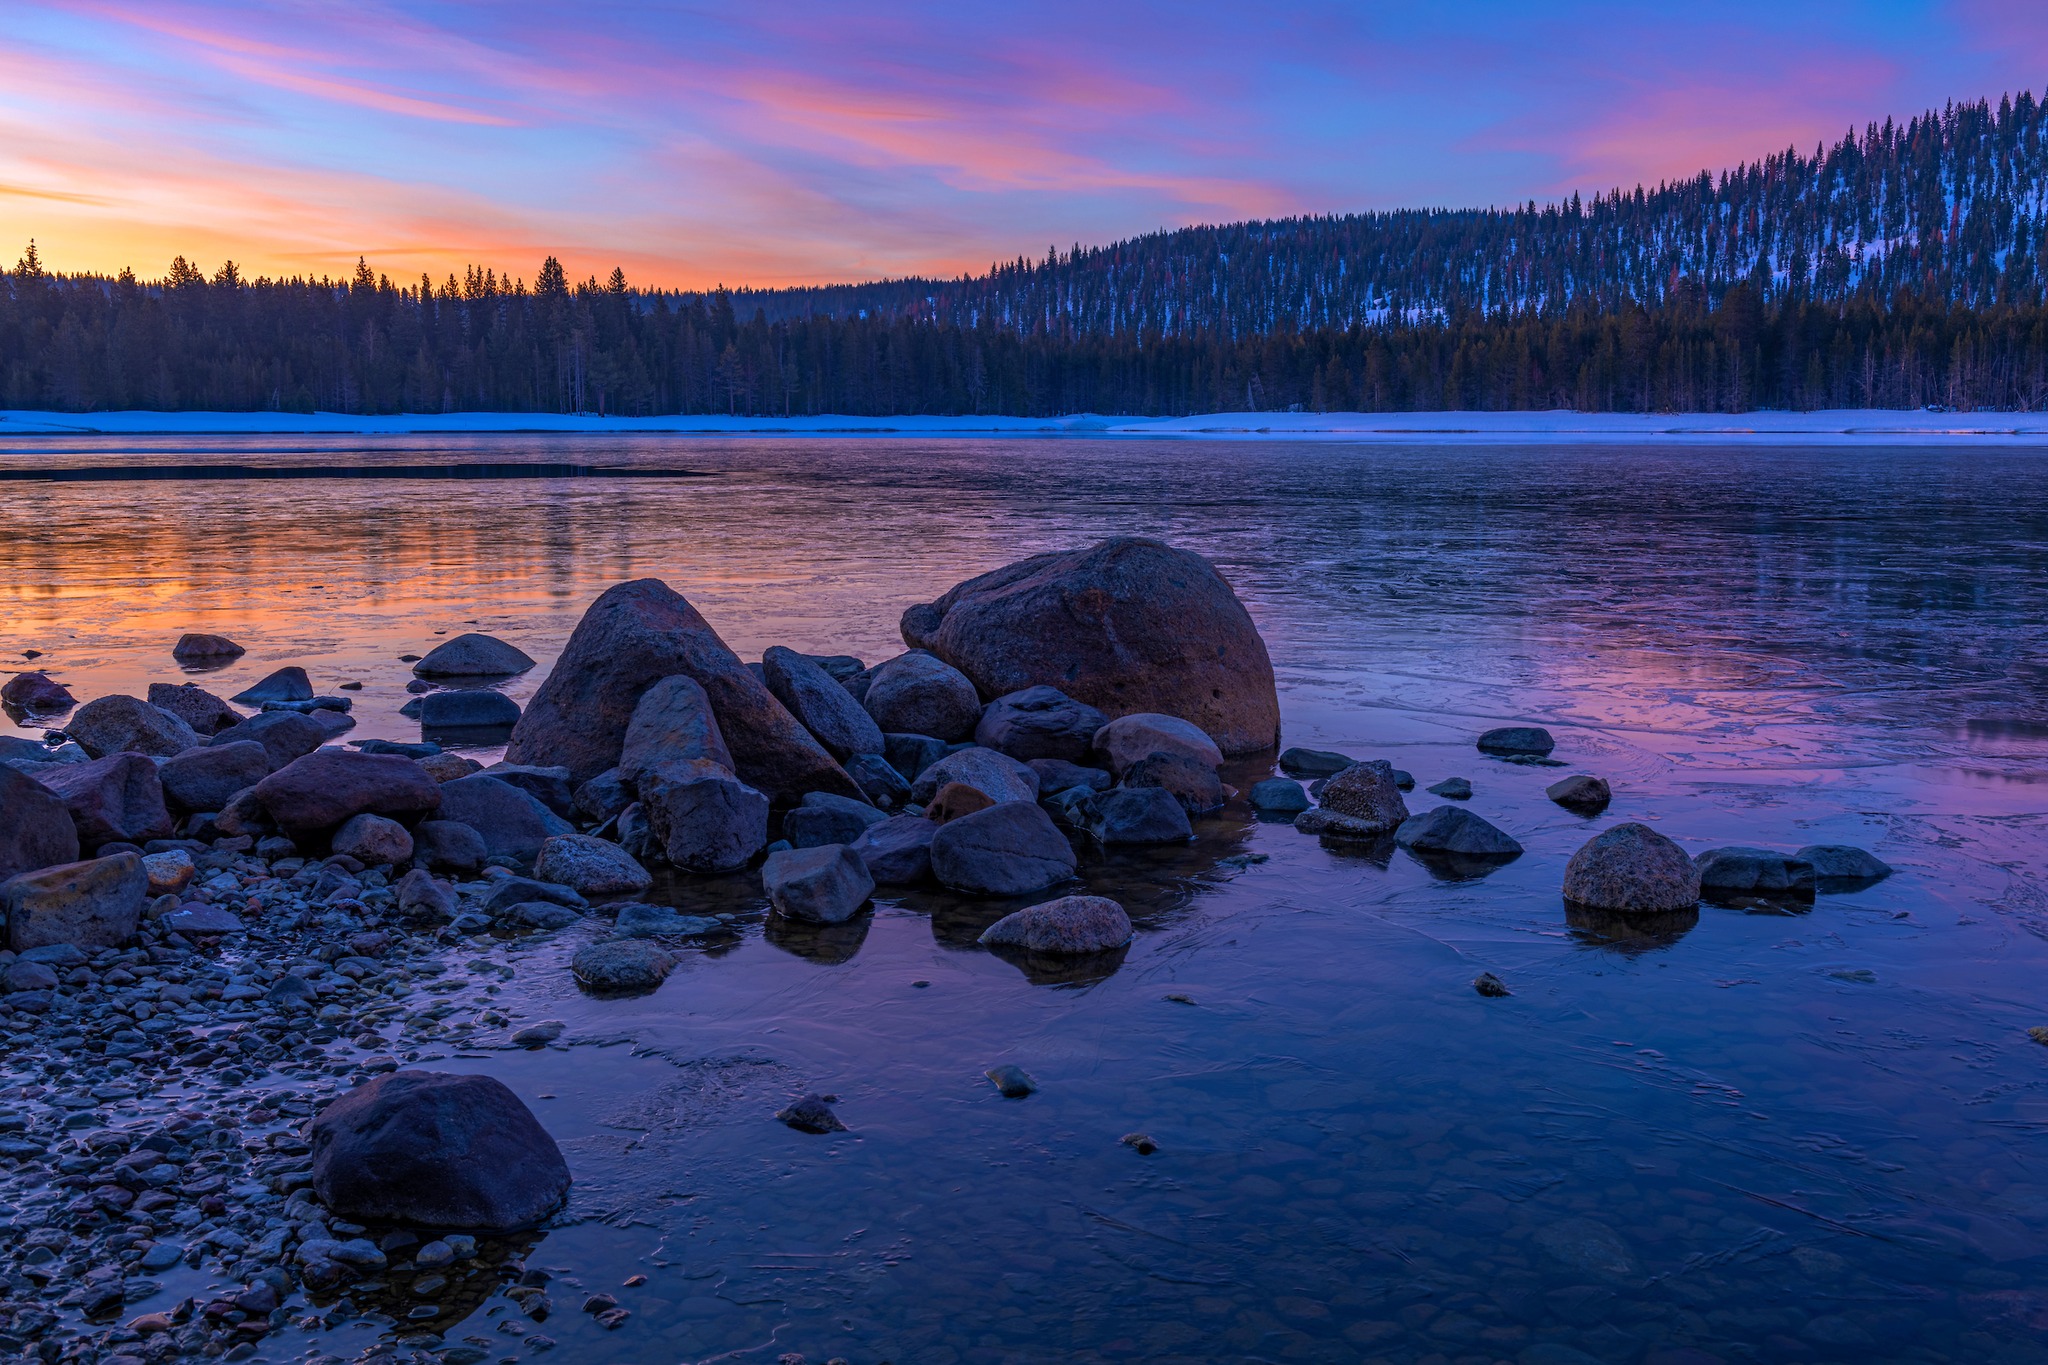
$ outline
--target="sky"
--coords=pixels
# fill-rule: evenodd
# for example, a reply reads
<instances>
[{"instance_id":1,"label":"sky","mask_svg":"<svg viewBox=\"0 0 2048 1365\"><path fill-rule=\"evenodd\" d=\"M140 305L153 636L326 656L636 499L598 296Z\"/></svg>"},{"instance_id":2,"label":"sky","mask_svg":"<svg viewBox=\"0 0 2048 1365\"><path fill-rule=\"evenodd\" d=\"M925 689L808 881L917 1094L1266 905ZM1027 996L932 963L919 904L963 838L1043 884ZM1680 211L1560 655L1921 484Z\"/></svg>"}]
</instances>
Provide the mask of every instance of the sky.
<instances>
[{"instance_id":1,"label":"sky","mask_svg":"<svg viewBox=\"0 0 2048 1365\"><path fill-rule=\"evenodd\" d=\"M1436 0L1432 3L869 0L859 5L808 0L580 0L8 0L0 51L0 264L33 237L48 268L161 275L179 253L208 273L233 258L247 276L348 274L359 255L396 279L484 266L526 277L552 252L579 278L620 267L639 286L782 285L984 270L992 261L1194 223L1294 214L1543 201L1694 173L1839 136L1872 120L2048 84L2048 4L2038 0Z\"/></svg>"}]
</instances>

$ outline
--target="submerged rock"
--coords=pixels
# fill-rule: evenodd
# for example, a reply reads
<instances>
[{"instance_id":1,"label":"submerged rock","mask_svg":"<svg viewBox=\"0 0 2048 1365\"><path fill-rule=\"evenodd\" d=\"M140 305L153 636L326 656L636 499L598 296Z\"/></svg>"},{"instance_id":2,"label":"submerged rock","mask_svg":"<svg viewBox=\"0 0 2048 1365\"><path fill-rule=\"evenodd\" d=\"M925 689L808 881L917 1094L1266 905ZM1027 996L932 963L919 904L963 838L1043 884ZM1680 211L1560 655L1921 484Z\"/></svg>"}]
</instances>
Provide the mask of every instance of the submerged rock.
<instances>
[{"instance_id":1,"label":"submerged rock","mask_svg":"<svg viewBox=\"0 0 2048 1365\"><path fill-rule=\"evenodd\" d=\"M1630 821L1613 827L1592 838L1573 855L1564 874L1563 893L1566 900L1595 910L1631 912L1679 912L1695 908L1701 889L1699 868L1676 843L1646 825Z\"/></svg>"},{"instance_id":2,"label":"submerged rock","mask_svg":"<svg viewBox=\"0 0 2048 1365\"><path fill-rule=\"evenodd\" d=\"M808 1094L795 1101L776 1114L777 1120L798 1131L819 1135L847 1131L846 1125L840 1120L825 1097L817 1094Z\"/></svg>"},{"instance_id":3,"label":"submerged rock","mask_svg":"<svg viewBox=\"0 0 2048 1365\"><path fill-rule=\"evenodd\" d=\"M1430 793L1450 800L1467 800L1472 796L1473 790L1469 780L1461 777L1452 777L1435 784L1425 789Z\"/></svg>"},{"instance_id":4,"label":"submerged rock","mask_svg":"<svg viewBox=\"0 0 2048 1365\"><path fill-rule=\"evenodd\" d=\"M1872 884L1891 875L1893 868L1860 847L1841 845L1809 845L1798 850L1793 857L1811 864L1819 889L1826 890L1847 886Z\"/></svg>"},{"instance_id":5,"label":"submerged rock","mask_svg":"<svg viewBox=\"0 0 2048 1365\"><path fill-rule=\"evenodd\" d=\"M311 1123L312 1187L329 1209L344 1218L504 1234L535 1225L561 1204L571 1184L570 1172L558 1146L522 1101L502 1082L487 1076L404 1070L368 1082L331 1102Z\"/></svg>"},{"instance_id":6,"label":"submerged rock","mask_svg":"<svg viewBox=\"0 0 2048 1365\"><path fill-rule=\"evenodd\" d=\"M983 1073L1004 1098L1025 1098L1039 1090L1036 1082L1022 1068L1012 1064L1005 1064L987 1070Z\"/></svg>"},{"instance_id":7,"label":"submerged rock","mask_svg":"<svg viewBox=\"0 0 2048 1365\"><path fill-rule=\"evenodd\" d=\"M1555 740L1545 728L1530 726L1510 726L1492 729L1482 734L1477 741L1477 747L1483 752L1498 755L1524 755L1542 757L1549 755L1555 747Z\"/></svg>"},{"instance_id":8,"label":"submerged rock","mask_svg":"<svg viewBox=\"0 0 2048 1365\"><path fill-rule=\"evenodd\" d=\"M769 855L761 870L764 886L774 910L793 919L822 924L839 924L855 916L874 893L875 884L862 859L848 846L838 844L812 848L782 850Z\"/></svg>"},{"instance_id":9,"label":"submerged rock","mask_svg":"<svg viewBox=\"0 0 2048 1365\"><path fill-rule=\"evenodd\" d=\"M124 851L111 856L18 874L0 885L0 914L4 914L9 945L16 953L62 943L90 950L125 946L136 937L150 882L140 855Z\"/></svg>"},{"instance_id":10,"label":"submerged rock","mask_svg":"<svg viewBox=\"0 0 2048 1365\"><path fill-rule=\"evenodd\" d=\"M1392 766L1382 759L1357 763L1325 781L1317 808L1303 812L1294 823L1302 832L1346 838L1369 838L1392 831L1410 816L1396 785Z\"/></svg>"},{"instance_id":11,"label":"submerged rock","mask_svg":"<svg viewBox=\"0 0 2048 1365\"><path fill-rule=\"evenodd\" d=\"M1729 846L1704 851L1694 859L1700 875L1700 886L1704 893L1811 896L1815 888L1815 867L1804 859L1764 849L1745 846Z\"/></svg>"},{"instance_id":12,"label":"submerged rock","mask_svg":"<svg viewBox=\"0 0 2048 1365\"><path fill-rule=\"evenodd\" d=\"M932 603L908 609L902 619L903 639L959 668L984 694L1000 697L1037 685L1049 685L1111 717L1146 711L1184 717L1214 738L1224 752L1235 755L1267 749L1278 741L1279 711L1271 660L1248 613L1213 565L1200 555L1143 538L1123 536L1080 550L1034 556L963 582Z\"/></svg>"},{"instance_id":13,"label":"submerged rock","mask_svg":"<svg viewBox=\"0 0 2048 1365\"><path fill-rule=\"evenodd\" d=\"M947 888L972 895L1007 896L1030 894L1072 878L1078 865L1071 845L1042 809L1029 801L1006 802L960 818L939 828L930 847L933 876Z\"/></svg>"},{"instance_id":14,"label":"submerged rock","mask_svg":"<svg viewBox=\"0 0 2048 1365\"><path fill-rule=\"evenodd\" d=\"M1100 896L1072 895L1025 908L999 919L978 937L983 946L1011 946L1034 953L1079 955L1103 952L1129 944L1134 932L1126 911L1117 902Z\"/></svg>"},{"instance_id":15,"label":"submerged rock","mask_svg":"<svg viewBox=\"0 0 2048 1365\"><path fill-rule=\"evenodd\" d=\"M535 666L535 660L516 647L489 634L465 633L440 643L414 664L412 671L421 678L507 676L525 672Z\"/></svg>"},{"instance_id":16,"label":"submerged rock","mask_svg":"<svg viewBox=\"0 0 2048 1365\"><path fill-rule=\"evenodd\" d=\"M982 703L974 685L965 675L928 652L914 650L884 662L872 670L862 704L883 732L925 734L947 742L965 740L973 734L982 714Z\"/></svg>"}]
</instances>

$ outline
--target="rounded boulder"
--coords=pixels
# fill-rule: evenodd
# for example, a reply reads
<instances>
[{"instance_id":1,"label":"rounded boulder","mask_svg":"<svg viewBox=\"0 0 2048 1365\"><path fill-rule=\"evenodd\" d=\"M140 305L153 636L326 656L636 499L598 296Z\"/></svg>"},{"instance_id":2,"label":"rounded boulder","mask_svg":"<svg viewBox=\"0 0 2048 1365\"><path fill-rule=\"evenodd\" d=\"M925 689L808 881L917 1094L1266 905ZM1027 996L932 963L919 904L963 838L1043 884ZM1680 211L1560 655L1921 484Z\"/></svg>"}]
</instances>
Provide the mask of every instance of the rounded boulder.
<instances>
[{"instance_id":1,"label":"rounded boulder","mask_svg":"<svg viewBox=\"0 0 2048 1365\"><path fill-rule=\"evenodd\" d=\"M1563 895L1567 901L1596 910L1631 912L1670 912L1694 908L1701 897L1700 869L1678 844L1646 825L1630 821L1608 829L1587 842L1570 859L1564 876Z\"/></svg>"}]
</instances>

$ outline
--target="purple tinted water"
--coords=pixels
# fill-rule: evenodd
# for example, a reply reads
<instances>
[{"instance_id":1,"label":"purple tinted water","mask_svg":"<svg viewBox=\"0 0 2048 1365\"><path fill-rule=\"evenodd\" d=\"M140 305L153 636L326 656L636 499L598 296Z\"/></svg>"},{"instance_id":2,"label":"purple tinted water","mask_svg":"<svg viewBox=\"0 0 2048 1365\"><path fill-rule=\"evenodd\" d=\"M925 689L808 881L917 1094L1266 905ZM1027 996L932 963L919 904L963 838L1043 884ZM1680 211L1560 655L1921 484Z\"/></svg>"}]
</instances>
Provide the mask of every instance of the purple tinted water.
<instances>
[{"instance_id":1,"label":"purple tinted water","mask_svg":"<svg viewBox=\"0 0 2048 1365\"><path fill-rule=\"evenodd\" d=\"M609 582L656 574L687 594L745 658L772 644L883 657L902 608L1007 559L1117 533L1155 534L1215 558L1259 619L1280 673L1287 742L1388 758L1427 784L1468 776L1475 809L1529 850L1483 880L1443 881L1407 855L1337 850L1233 806L1188 849L1087 863L1087 884L1130 905L1140 934L1116 971L1079 982L1036 978L972 944L998 910L931 893L881 896L871 917L825 937L764 928L754 883L664 884L679 906L747 911L745 932L638 1000L582 997L563 966L578 932L515 947L501 1007L569 1024L560 1048L433 1060L504 1077L562 1140L578 1180L571 1210L529 1255L567 1283L546 1326L554 1360L1186 1360L1595 1361L2048 1360L2048 1054L2025 1031L2047 1021L2048 825L2048 463L2028 452L1034 442L493 440L90 442L5 447L0 464L534 460L697 467L702 481L9 484L0 554L7 666L27 647L82 698L179 676L167 650L183 630L226 632L252 648L205 684L227 693L285 661L306 664L319 691L358 680L356 736L407 737L401 655L468 628L505 635L543 663L510 691L528 696L586 603ZM1706 906L1689 931L1631 943L1569 925L1557 892L1564 860L1595 829L1645 819L1686 845L1863 843L1900 870L1878 887L1785 915ZM1567 769L1518 768L1479 756L1472 737L1507 721L1548 725ZM835 1093L851 1133L813 1138L772 1122L773 1111L807 1090ZM1590 822L1550 804L1542 787L1579 770L1611 779L1615 804ZM501 1297L441 1332L529 1357ZM264 1355L355 1351L397 1329L362 1323L334 1334L274 1336ZM577 1286L616 1293L635 1315L613 1333L573 1310ZM1040 1093L1005 1101L980 1073L1008 1061L1032 1073ZM1485 969L1515 993L1483 1000L1469 983Z\"/></svg>"}]
</instances>

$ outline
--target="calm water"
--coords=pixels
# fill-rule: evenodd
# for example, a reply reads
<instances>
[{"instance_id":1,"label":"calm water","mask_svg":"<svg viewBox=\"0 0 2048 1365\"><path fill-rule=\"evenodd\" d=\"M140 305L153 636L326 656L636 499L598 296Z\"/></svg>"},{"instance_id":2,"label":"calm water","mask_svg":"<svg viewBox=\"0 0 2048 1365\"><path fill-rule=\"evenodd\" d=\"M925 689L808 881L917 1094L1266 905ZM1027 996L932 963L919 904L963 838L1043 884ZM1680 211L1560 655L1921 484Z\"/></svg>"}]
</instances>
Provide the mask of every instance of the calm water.
<instances>
[{"instance_id":1,"label":"calm water","mask_svg":"<svg viewBox=\"0 0 2048 1365\"><path fill-rule=\"evenodd\" d=\"M1441 881L1406 855L1350 856L1233 808L1188 849L1089 865L1088 881L1130 904L1141 932L1117 971L1085 982L1038 979L972 945L1000 909L930 894L880 897L872 917L830 937L793 937L752 917L738 946L692 956L655 996L617 1002L580 997L563 966L575 936L523 950L507 1000L570 1025L564 1048L436 1062L491 1071L522 1092L563 1142L578 1181L571 1213L530 1259L634 1309L622 1331L603 1333L557 1291L553 1361L1146 1360L1641 1362L1922 1360L2048 1362L2048 1054L2025 1031L2048 1020L2048 457L2025 452L1394 448L1169 443L498 439L463 442L116 442L0 446L0 464L533 460L701 468L705 480L6 485L0 552L0 666L30 647L83 698L177 676L168 647L186 629L232 633L251 653L209 681L225 694L284 661L306 664L319 690L358 680L356 735L406 736L401 655L468 628L505 635L546 663L605 584L655 574L687 594L745 658L771 644L884 657L901 608L1010 558L1129 531L1159 535L1215 558L1259 619L1280 673L1287 741L1388 758L1426 784L1469 776L1475 808L1529 850L1483 881ZM1886 884L1788 916L1709 907L1676 938L1627 942L1567 923L1557 891L1564 860L1599 826L1645 819L1690 847L1861 842L1901 870ZM1483 760L1472 736L1510 720L1549 725L1569 768L1608 776L1617 800L1590 823L1544 799L1557 771ZM803 1090L836 1093L849 1135L802 1136L769 1117ZM263 1358L363 1348L366 1328L267 1345ZM530 1359L496 1324L503 1300L447 1333ZM756 891L675 883L674 900L759 911ZM1006 1102L980 1075L1003 1061L1024 1065L1043 1090ZM1486 1001L1469 984L1486 969L1516 993ZM1145 1158L1118 1141L1136 1131L1161 1145Z\"/></svg>"}]
</instances>

